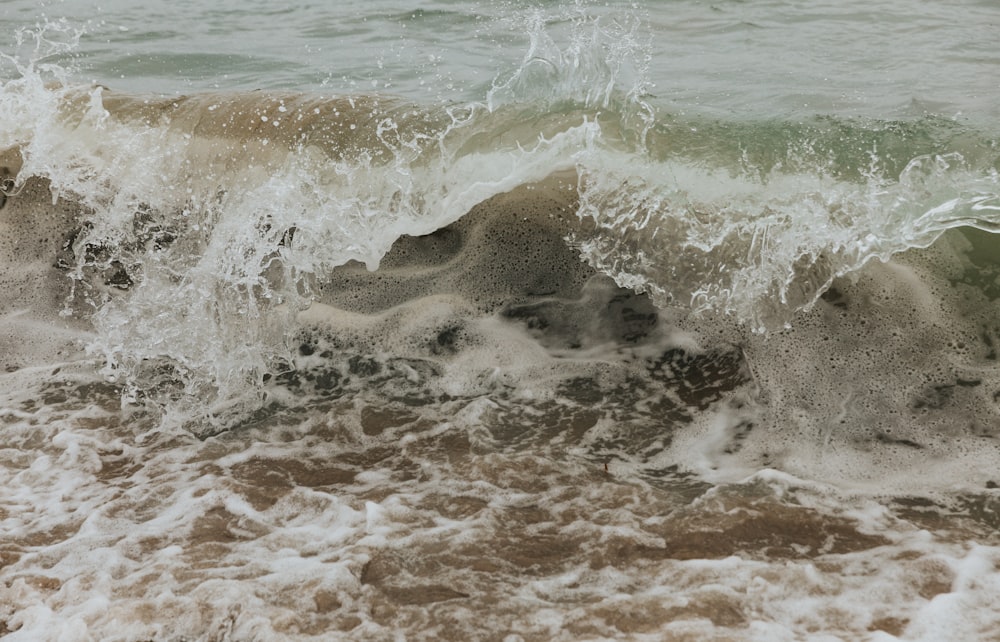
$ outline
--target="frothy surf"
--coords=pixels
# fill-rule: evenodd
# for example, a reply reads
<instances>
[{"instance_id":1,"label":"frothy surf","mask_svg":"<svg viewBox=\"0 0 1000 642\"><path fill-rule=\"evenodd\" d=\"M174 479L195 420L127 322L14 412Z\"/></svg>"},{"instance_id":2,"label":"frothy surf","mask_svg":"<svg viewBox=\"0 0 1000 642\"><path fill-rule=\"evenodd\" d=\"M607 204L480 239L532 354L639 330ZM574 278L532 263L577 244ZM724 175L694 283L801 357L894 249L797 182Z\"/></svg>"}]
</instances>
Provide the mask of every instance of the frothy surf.
<instances>
[{"instance_id":1,"label":"frothy surf","mask_svg":"<svg viewBox=\"0 0 1000 642\"><path fill-rule=\"evenodd\" d=\"M631 23L558 46L542 22L517 72L498 75L480 102L427 105L383 95L258 92L144 96L66 82L59 72L7 57L17 72L0 86L0 264L3 364L0 631L15 639L308 639L314 637L465 639L796 639L821 636L878 639L988 639L998 624L989 606L998 594L996 520L1000 370L997 366L1000 193L995 147L982 131L931 116L904 122L819 118L812 122L715 122L656 113L643 78L642 46Z\"/></svg>"}]
</instances>

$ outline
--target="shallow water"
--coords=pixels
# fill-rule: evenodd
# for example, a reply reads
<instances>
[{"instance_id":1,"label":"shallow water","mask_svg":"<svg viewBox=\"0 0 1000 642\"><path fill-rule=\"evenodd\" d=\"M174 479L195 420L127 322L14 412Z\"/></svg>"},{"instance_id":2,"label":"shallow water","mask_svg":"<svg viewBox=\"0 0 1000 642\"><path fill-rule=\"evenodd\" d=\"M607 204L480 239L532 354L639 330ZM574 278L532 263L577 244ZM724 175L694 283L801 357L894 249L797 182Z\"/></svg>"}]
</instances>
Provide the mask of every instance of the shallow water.
<instances>
[{"instance_id":1,"label":"shallow water","mask_svg":"<svg viewBox=\"0 0 1000 642\"><path fill-rule=\"evenodd\" d=\"M0 379L0 633L13 640L497 639L502 640L997 640L1000 425L1000 269L996 55L989 44L1000 15L988 2L945 6L755 3L476 3L465 0L415 7L402 1L279 8L265 5L6 3L0 58L0 230Z\"/></svg>"}]
</instances>

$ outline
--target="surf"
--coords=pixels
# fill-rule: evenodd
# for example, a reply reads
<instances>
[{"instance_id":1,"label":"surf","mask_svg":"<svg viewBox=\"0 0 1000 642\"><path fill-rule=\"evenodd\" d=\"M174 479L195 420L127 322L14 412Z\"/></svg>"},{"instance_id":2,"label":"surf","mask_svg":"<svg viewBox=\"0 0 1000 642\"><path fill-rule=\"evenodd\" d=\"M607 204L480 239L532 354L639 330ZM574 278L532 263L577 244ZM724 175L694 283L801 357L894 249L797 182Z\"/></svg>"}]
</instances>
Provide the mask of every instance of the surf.
<instances>
[{"instance_id":1,"label":"surf","mask_svg":"<svg viewBox=\"0 0 1000 642\"><path fill-rule=\"evenodd\" d=\"M507 113L480 108L425 110L380 96L336 97L265 93L158 98L119 95L104 88L44 88L52 102L44 135L23 136L4 154L8 185L4 220L19 248L46 257L37 265L44 305L25 298L16 308L36 308L52 327L77 327L106 378L120 386L124 403L145 405L205 436L273 411L308 379L321 397L373 383L361 362L416 398L561 399L571 381L588 381L596 400L619 398L624 417L638 400L622 386L658 389L659 407L717 433L718 445L702 454L705 476L737 452L734 471L777 465L783 437L766 428L799 424L812 444L863 443L880 457L909 462L915 453L974 443L994 416L993 376L986 367L992 305L984 291L972 315L944 284L968 268L969 249L993 239L968 230L994 230L995 172L977 171L959 154L916 156L894 180L872 166L852 178L775 165L763 176L726 166L706 167L684 149L630 147L584 111L562 111L532 132L510 128ZM797 442L780 464L798 471L818 465ZM968 408L968 428L946 428L957 406ZM8 274L24 268L27 255L7 252ZM829 473L854 479L864 467L841 464ZM908 361L899 361L913 341L927 346ZM956 365L938 371L930 354ZM686 392L696 375L703 393ZM950 429L965 437L943 439ZM942 400L920 404L926 394Z\"/></svg>"},{"instance_id":2,"label":"surf","mask_svg":"<svg viewBox=\"0 0 1000 642\"><path fill-rule=\"evenodd\" d=\"M978 6L942 19L942 8L776 7L696 3L533 6L454 4L446 11L403 11L375 1L355 12L288 6L266 20L245 5L170 13L173 30L151 31L168 5L59 23L16 0L3 12L13 39L0 55L0 418L4 437L0 453L0 636L168 638L457 637L810 637L989 638L995 594L1000 314L997 151L993 104L969 93L993 54L968 36L989 22ZM254 52L220 52L229 43L255 42Z\"/></svg>"}]
</instances>

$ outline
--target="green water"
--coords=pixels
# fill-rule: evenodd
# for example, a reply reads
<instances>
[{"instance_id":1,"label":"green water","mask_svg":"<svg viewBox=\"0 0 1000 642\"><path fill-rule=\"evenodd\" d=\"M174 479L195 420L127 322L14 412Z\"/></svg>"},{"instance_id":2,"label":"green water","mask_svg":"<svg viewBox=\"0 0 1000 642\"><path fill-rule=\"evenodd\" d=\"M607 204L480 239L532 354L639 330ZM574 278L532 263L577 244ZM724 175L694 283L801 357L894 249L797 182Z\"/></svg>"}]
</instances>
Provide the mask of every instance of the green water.
<instances>
[{"instance_id":1,"label":"green water","mask_svg":"<svg viewBox=\"0 0 1000 642\"><path fill-rule=\"evenodd\" d=\"M532 53L540 60L563 57L600 58L600 53L586 50L595 30L602 32L600 49L630 48L635 51L623 57L622 75L643 78L652 101L665 112L712 114L729 118L799 118L816 114L897 119L933 115L967 120L978 125L993 123L1000 114L996 6L988 0L919 4L902 0L822 2L661 1L655 2L451 2L411 3L395 1L272 4L268 2L91 2L80 0L41 3L13 0L0 7L5 31L65 17L67 30L84 30L79 46L68 56L79 69L77 76L124 90L170 93L214 89L271 89L384 91L420 101L481 101L496 76L520 67L539 22L548 25ZM50 33L52 40L68 39L69 34Z\"/></svg>"}]
</instances>

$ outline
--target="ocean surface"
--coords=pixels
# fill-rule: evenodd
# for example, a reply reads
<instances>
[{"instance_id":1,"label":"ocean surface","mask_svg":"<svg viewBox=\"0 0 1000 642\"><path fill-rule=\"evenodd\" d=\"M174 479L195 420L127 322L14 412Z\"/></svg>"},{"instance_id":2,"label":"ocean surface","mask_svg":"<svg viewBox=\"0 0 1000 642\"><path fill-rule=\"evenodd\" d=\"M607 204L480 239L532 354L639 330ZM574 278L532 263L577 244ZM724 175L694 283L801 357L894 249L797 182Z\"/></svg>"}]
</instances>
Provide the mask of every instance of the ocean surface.
<instances>
[{"instance_id":1,"label":"ocean surface","mask_svg":"<svg viewBox=\"0 0 1000 642\"><path fill-rule=\"evenodd\" d=\"M12 641L351 640L1000 641L1000 8L994 0L606 1L345 0L340 2L5 0L0 11L0 635Z\"/></svg>"}]
</instances>

